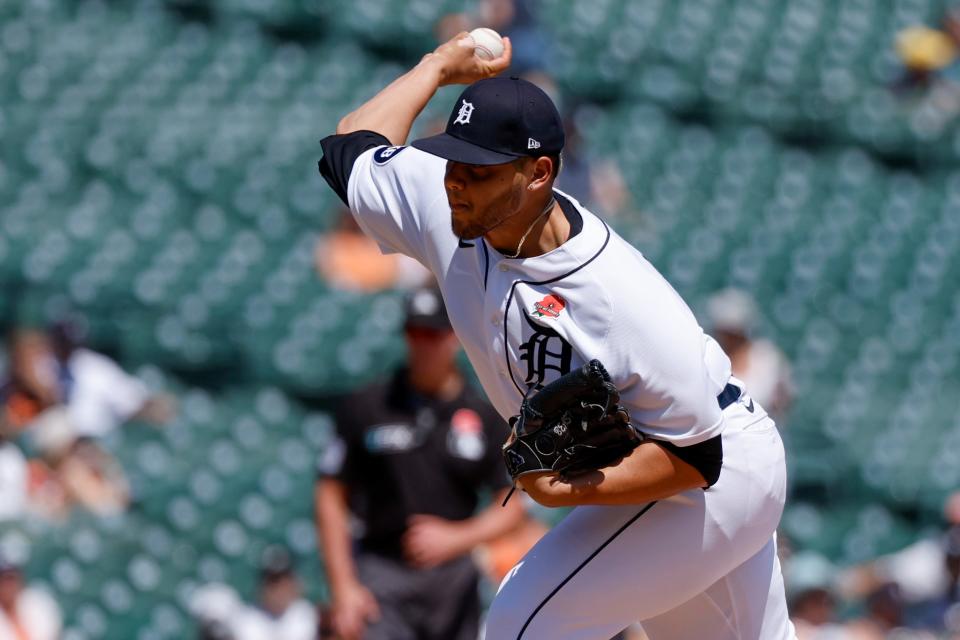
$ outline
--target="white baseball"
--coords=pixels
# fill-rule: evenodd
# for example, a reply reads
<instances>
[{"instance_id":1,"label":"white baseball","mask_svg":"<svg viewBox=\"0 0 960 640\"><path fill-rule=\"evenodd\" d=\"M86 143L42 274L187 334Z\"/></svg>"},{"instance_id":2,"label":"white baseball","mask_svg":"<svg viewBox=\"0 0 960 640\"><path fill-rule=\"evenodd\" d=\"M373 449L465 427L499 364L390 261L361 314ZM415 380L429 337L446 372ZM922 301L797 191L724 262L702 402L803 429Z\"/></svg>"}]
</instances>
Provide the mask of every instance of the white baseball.
<instances>
[{"instance_id":1,"label":"white baseball","mask_svg":"<svg viewBox=\"0 0 960 640\"><path fill-rule=\"evenodd\" d=\"M495 30L488 28L475 28L469 34L475 42L475 55L484 60L491 60L499 57L504 52L504 45L501 37Z\"/></svg>"}]
</instances>

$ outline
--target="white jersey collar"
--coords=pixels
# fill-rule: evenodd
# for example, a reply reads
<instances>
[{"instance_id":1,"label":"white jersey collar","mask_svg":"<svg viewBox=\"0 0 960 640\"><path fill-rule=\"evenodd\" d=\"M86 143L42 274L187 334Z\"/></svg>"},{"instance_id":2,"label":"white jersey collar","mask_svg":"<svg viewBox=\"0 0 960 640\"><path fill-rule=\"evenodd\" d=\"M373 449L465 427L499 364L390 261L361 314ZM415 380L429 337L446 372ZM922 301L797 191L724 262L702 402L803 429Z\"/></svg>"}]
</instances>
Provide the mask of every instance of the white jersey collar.
<instances>
[{"instance_id":1,"label":"white jersey collar","mask_svg":"<svg viewBox=\"0 0 960 640\"><path fill-rule=\"evenodd\" d=\"M595 257L607 243L610 233L606 224L596 216L588 211L575 199L556 189L554 191L558 199L565 198L579 213L583 222L582 230L563 244L544 254L526 258L508 258L496 250L484 237L483 241L490 257L490 269L515 272L525 279L536 281L544 281L553 279L585 263Z\"/></svg>"}]
</instances>

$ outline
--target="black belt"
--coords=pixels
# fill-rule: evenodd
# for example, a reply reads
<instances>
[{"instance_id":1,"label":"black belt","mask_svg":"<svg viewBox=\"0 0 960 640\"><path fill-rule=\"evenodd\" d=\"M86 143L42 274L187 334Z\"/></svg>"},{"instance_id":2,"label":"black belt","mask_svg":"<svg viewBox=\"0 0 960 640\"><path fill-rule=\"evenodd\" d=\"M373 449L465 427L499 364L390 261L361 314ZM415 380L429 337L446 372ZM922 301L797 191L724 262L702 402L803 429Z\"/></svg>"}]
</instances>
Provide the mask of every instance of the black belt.
<instances>
[{"instance_id":1,"label":"black belt","mask_svg":"<svg viewBox=\"0 0 960 640\"><path fill-rule=\"evenodd\" d=\"M722 410L734 403L737 402L742 394L741 388L731 383L727 383L722 392L716 397L720 408Z\"/></svg>"}]
</instances>

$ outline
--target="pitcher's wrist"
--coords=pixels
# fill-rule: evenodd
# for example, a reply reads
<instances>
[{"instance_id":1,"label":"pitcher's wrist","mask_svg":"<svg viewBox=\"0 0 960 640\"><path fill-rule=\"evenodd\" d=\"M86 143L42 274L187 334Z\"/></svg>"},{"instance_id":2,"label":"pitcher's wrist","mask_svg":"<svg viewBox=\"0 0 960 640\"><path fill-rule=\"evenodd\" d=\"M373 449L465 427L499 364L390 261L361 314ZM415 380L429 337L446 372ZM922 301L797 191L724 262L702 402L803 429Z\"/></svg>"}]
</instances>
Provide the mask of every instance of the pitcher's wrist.
<instances>
[{"instance_id":1,"label":"pitcher's wrist","mask_svg":"<svg viewBox=\"0 0 960 640\"><path fill-rule=\"evenodd\" d=\"M434 77L436 87L444 86L446 79L450 76L445 67L445 63L442 57L438 55L434 52L430 52L423 57L416 67L418 73L422 73Z\"/></svg>"}]
</instances>

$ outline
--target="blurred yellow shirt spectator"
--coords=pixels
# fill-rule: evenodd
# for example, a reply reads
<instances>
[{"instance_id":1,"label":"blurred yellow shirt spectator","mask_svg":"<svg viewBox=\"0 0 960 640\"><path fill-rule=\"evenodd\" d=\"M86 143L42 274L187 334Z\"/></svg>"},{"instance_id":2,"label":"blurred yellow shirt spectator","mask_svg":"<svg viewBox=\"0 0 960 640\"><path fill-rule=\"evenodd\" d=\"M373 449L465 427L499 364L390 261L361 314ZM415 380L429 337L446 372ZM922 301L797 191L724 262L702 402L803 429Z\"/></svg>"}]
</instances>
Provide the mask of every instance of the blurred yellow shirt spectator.
<instances>
[{"instance_id":1,"label":"blurred yellow shirt spectator","mask_svg":"<svg viewBox=\"0 0 960 640\"><path fill-rule=\"evenodd\" d=\"M899 32L896 37L895 47L898 55L905 66L912 70L920 72L927 72L939 70L947 66L957 58L957 45L947 34L940 30L919 26L907 28Z\"/></svg>"}]
</instances>

